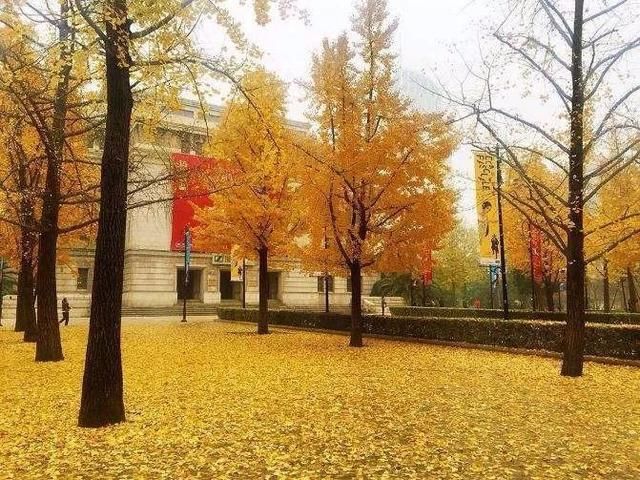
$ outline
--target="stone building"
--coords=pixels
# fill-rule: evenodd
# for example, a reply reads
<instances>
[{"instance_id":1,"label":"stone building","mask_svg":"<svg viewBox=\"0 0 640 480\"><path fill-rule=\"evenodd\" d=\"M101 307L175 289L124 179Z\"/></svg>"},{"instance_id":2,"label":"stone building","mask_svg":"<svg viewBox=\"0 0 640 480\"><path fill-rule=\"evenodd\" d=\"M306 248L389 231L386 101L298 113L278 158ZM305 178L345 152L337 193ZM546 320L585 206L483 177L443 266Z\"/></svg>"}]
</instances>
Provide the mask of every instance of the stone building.
<instances>
[{"instance_id":1,"label":"stone building","mask_svg":"<svg viewBox=\"0 0 640 480\"><path fill-rule=\"evenodd\" d=\"M210 108L206 123L197 103L185 101L180 109L167 115L153 142L142 140L135 130L132 135L132 160L138 164L136 176L140 179L160 179L133 200L148 204L128 211L127 224L123 300L123 311L154 307L168 308L175 305L185 296L189 300L206 304L235 303L240 301L242 293L242 281L232 281L229 252L196 252L192 254L188 284L184 284L184 252L175 246L175 231L181 232L187 218L175 218L177 211L173 194L174 184L169 181L162 181L176 154L201 155L206 131L217 121L221 112L220 108ZM303 272L297 260L273 258L269 267L269 297L271 301L290 306L316 306L320 309L324 304L323 274ZM70 250L67 261L58 265L58 296L69 298L74 316L84 316L88 314L93 272L93 249L87 248ZM330 304L346 306L350 303L350 283L348 278L330 278ZM246 300L249 305L258 303L258 263L248 260L246 276ZM377 277L367 276L363 278L363 295L369 293ZM293 129L305 130L309 125L291 120L288 125ZM101 141L96 141L91 151L99 159ZM12 298L7 298L7 307L11 308Z\"/></svg>"}]
</instances>

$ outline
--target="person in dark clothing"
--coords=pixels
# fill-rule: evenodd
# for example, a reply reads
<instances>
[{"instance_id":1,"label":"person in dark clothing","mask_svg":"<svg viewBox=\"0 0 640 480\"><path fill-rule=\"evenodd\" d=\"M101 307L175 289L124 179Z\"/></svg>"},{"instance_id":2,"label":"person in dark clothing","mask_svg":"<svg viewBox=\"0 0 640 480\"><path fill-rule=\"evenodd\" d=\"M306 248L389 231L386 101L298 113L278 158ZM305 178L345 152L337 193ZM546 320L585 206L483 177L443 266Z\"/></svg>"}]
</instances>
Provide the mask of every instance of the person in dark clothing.
<instances>
[{"instance_id":1,"label":"person in dark clothing","mask_svg":"<svg viewBox=\"0 0 640 480\"><path fill-rule=\"evenodd\" d=\"M64 325L67 326L69 322L69 312L71 308L65 296L62 301L62 320L58 323L62 324L64 321Z\"/></svg>"}]
</instances>

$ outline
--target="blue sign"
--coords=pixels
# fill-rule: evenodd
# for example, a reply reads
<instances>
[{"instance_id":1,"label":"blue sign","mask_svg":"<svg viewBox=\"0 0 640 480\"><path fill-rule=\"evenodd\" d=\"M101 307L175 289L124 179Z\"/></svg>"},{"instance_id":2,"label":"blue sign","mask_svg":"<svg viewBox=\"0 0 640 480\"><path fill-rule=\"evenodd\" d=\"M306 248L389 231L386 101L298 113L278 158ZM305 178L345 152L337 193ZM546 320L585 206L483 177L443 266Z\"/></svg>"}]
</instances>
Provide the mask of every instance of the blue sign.
<instances>
[{"instance_id":1,"label":"blue sign","mask_svg":"<svg viewBox=\"0 0 640 480\"><path fill-rule=\"evenodd\" d=\"M185 237L184 241L185 249L184 257L185 273L185 285L187 285L189 277L189 268L191 260L191 252L192 244L191 233L187 226L185 229Z\"/></svg>"}]
</instances>

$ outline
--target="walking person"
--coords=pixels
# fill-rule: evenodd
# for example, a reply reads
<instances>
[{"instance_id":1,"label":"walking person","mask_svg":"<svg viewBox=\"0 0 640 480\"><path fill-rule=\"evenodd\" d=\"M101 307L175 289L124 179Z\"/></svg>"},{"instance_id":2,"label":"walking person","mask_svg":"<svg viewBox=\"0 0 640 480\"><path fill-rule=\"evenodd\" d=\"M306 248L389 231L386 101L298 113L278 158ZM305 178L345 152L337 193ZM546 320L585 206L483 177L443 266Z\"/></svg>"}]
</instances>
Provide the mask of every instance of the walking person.
<instances>
[{"instance_id":1,"label":"walking person","mask_svg":"<svg viewBox=\"0 0 640 480\"><path fill-rule=\"evenodd\" d=\"M58 323L62 324L63 322L66 327L69 323L69 312L71 308L65 296L62 300L62 320Z\"/></svg>"}]
</instances>

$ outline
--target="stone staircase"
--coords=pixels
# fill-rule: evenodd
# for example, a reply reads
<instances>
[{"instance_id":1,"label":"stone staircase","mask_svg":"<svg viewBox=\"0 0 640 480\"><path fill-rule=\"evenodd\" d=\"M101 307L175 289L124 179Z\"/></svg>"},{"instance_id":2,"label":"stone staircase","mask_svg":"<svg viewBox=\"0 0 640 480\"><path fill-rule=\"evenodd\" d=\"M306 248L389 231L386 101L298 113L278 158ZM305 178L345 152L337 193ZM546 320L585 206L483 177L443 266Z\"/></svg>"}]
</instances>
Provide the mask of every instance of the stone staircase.
<instances>
[{"instance_id":1,"label":"stone staircase","mask_svg":"<svg viewBox=\"0 0 640 480\"><path fill-rule=\"evenodd\" d=\"M183 308L182 302L172 306L155 307L151 306L145 307L122 307L122 317L155 317L170 316L182 316ZM210 316L217 315L218 305L206 304L199 301L187 301L187 316Z\"/></svg>"},{"instance_id":2,"label":"stone staircase","mask_svg":"<svg viewBox=\"0 0 640 480\"><path fill-rule=\"evenodd\" d=\"M182 316L183 310L183 305L181 302L172 306L152 307L154 306L135 307L122 307L122 317L151 317L174 316ZM237 300L222 300L220 304L206 304L197 300L187 301L187 316L216 316L219 308L241 308L241 302ZM269 300L269 309L275 309L287 308L278 300ZM247 304L247 308L257 308L256 304Z\"/></svg>"}]
</instances>

